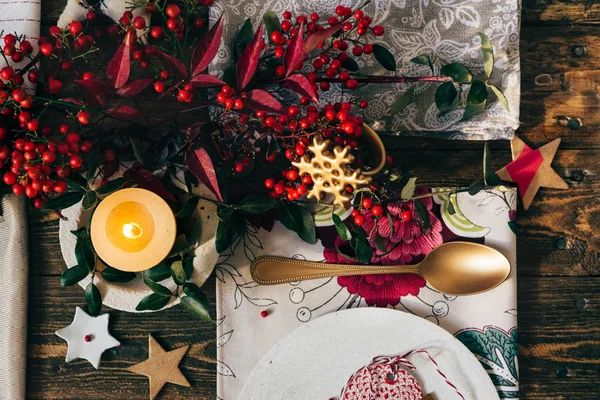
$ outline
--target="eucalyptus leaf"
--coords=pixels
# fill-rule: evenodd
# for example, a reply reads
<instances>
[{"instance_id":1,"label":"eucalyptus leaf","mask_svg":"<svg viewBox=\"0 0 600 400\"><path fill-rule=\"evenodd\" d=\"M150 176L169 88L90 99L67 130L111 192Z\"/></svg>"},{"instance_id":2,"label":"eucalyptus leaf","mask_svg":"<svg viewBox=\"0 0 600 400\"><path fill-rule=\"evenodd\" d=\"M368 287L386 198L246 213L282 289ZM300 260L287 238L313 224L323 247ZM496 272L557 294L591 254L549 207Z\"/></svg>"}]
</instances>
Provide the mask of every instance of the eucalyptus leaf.
<instances>
[{"instance_id":1,"label":"eucalyptus leaf","mask_svg":"<svg viewBox=\"0 0 600 400\"><path fill-rule=\"evenodd\" d=\"M467 121L471 119L473 117L477 115L481 114L485 111L487 102L484 99L484 102L479 104L467 104L464 111L462 118L462 121Z\"/></svg>"},{"instance_id":2,"label":"eucalyptus leaf","mask_svg":"<svg viewBox=\"0 0 600 400\"><path fill-rule=\"evenodd\" d=\"M136 274L133 272L124 271L111 267L106 267L101 273L103 279L109 282L116 283L126 283L131 281L136 278Z\"/></svg>"},{"instance_id":3,"label":"eucalyptus leaf","mask_svg":"<svg viewBox=\"0 0 600 400\"><path fill-rule=\"evenodd\" d=\"M352 237L351 233L341 219L337 214L333 213L332 217L337 233L341 240L345 241L349 241Z\"/></svg>"},{"instance_id":4,"label":"eucalyptus leaf","mask_svg":"<svg viewBox=\"0 0 600 400\"><path fill-rule=\"evenodd\" d=\"M129 137L130 141L132 145L133 152L137 160L145 167L150 168L153 163L153 153L142 140L136 137Z\"/></svg>"},{"instance_id":5,"label":"eucalyptus leaf","mask_svg":"<svg viewBox=\"0 0 600 400\"><path fill-rule=\"evenodd\" d=\"M384 238L378 233L376 233L375 240L376 246L379 251L385 253L387 252L387 248L385 244Z\"/></svg>"},{"instance_id":6,"label":"eucalyptus leaf","mask_svg":"<svg viewBox=\"0 0 600 400\"><path fill-rule=\"evenodd\" d=\"M155 311L161 309L169 303L171 297L162 296L156 293L152 293L141 300L136 307L136 311L143 311L150 310Z\"/></svg>"},{"instance_id":7,"label":"eucalyptus leaf","mask_svg":"<svg viewBox=\"0 0 600 400\"><path fill-rule=\"evenodd\" d=\"M249 18L244 21L241 27L235 40L234 55L234 61L238 62L237 61L243 52L252 40L254 36L254 33L251 20Z\"/></svg>"},{"instance_id":8,"label":"eucalyptus leaf","mask_svg":"<svg viewBox=\"0 0 600 400\"><path fill-rule=\"evenodd\" d=\"M495 186L501 184L501 180L494 170L492 170L491 165L491 155L487 141L484 146L483 165L483 180L485 186Z\"/></svg>"},{"instance_id":9,"label":"eucalyptus leaf","mask_svg":"<svg viewBox=\"0 0 600 400\"><path fill-rule=\"evenodd\" d=\"M277 32L281 31L281 25L277 14L273 11L269 10L263 16L263 21L267 30L268 36L270 38L272 32L278 31Z\"/></svg>"},{"instance_id":10,"label":"eucalyptus leaf","mask_svg":"<svg viewBox=\"0 0 600 400\"><path fill-rule=\"evenodd\" d=\"M143 274L146 278L151 280L154 282L159 282L170 277L171 276L170 267L170 262L164 261L157 265L143 272Z\"/></svg>"},{"instance_id":11,"label":"eucalyptus leaf","mask_svg":"<svg viewBox=\"0 0 600 400\"><path fill-rule=\"evenodd\" d=\"M172 292L166 287L154 282L147 277L146 275L142 275L144 284L150 288L153 292L164 297L165 296L170 297L172 296Z\"/></svg>"},{"instance_id":12,"label":"eucalyptus leaf","mask_svg":"<svg viewBox=\"0 0 600 400\"><path fill-rule=\"evenodd\" d=\"M87 187L87 180L83 176L78 173L73 173L67 178L65 178L70 187L77 189L86 189Z\"/></svg>"},{"instance_id":13,"label":"eucalyptus leaf","mask_svg":"<svg viewBox=\"0 0 600 400\"><path fill-rule=\"evenodd\" d=\"M443 112L453 109L458 99L458 92L453 82L445 82L439 86L436 90L435 97L435 103L438 109Z\"/></svg>"},{"instance_id":14,"label":"eucalyptus leaf","mask_svg":"<svg viewBox=\"0 0 600 400\"><path fill-rule=\"evenodd\" d=\"M362 235L353 235L350 242L354 250L359 261L364 264L370 264L373 254L373 250L370 245L370 244L366 237Z\"/></svg>"},{"instance_id":15,"label":"eucalyptus leaf","mask_svg":"<svg viewBox=\"0 0 600 400\"><path fill-rule=\"evenodd\" d=\"M349 71L354 72L360 71L359 70L359 66L356 61L352 58L345 58L341 63L342 68Z\"/></svg>"},{"instance_id":16,"label":"eucalyptus leaf","mask_svg":"<svg viewBox=\"0 0 600 400\"><path fill-rule=\"evenodd\" d=\"M303 221L302 214L300 208L297 204L290 202L281 202L278 207L279 216L282 223L287 229L297 233L301 232L303 228Z\"/></svg>"},{"instance_id":17,"label":"eucalyptus leaf","mask_svg":"<svg viewBox=\"0 0 600 400\"><path fill-rule=\"evenodd\" d=\"M186 296L181 299L182 303L191 313L202 321L211 322L212 318L210 317L209 308L209 302L207 297L201 289L201 288L196 285L192 283L187 283L183 286L183 290Z\"/></svg>"},{"instance_id":18,"label":"eucalyptus leaf","mask_svg":"<svg viewBox=\"0 0 600 400\"><path fill-rule=\"evenodd\" d=\"M233 213L228 212L224 212L219 215L221 219L217 227L216 236L216 249L218 253L221 253L227 249L231 244L233 240L235 231L234 226L234 220Z\"/></svg>"},{"instance_id":19,"label":"eucalyptus leaf","mask_svg":"<svg viewBox=\"0 0 600 400\"><path fill-rule=\"evenodd\" d=\"M82 201L82 205L83 209L87 210L93 208L96 204L97 200L97 196L96 192L92 191L89 191L85 193L85 194Z\"/></svg>"},{"instance_id":20,"label":"eucalyptus leaf","mask_svg":"<svg viewBox=\"0 0 600 400\"><path fill-rule=\"evenodd\" d=\"M506 110L510 112L510 110L508 102L506 98L500 89L493 85L488 85L488 86L494 93L498 99L504 106Z\"/></svg>"},{"instance_id":21,"label":"eucalyptus leaf","mask_svg":"<svg viewBox=\"0 0 600 400\"><path fill-rule=\"evenodd\" d=\"M243 213L252 214L262 214L274 208L277 204L277 200L272 197L265 194L255 193L246 196L240 203L237 208Z\"/></svg>"},{"instance_id":22,"label":"eucalyptus leaf","mask_svg":"<svg viewBox=\"0 0 600 400\"><path fill-rule=\"evenodd\" d=\"M184 205L179 211L176 215L177 218L187 218L191 216L194 212L196 209L199 202L200 198L196 196L190 196Z\"/></svg>"},{"instance_id":23,"label":"eucalyptus leaf","mask_svg":"<svg viewBox=\"0 0 600 400\"><path fill-rule=\"evenodd\" d=\"M481 38L482 45L483 61L485 74L488 79L493 72L494 62L494 58L492 46L489 39L485 33L481 32L479 34Z\"/></svg>"},{"instance_id":24,"label":"eucalyptus leaf","mask_svg":"<svg viewBox=\"0 0 600 400\"><path fill-rule=\"evenodd\" d=\"M461 84L467 84L472 82L473 76L471 72L464 65L457 63L451 63L445 65L441 68L440 73L443 76L449 77L455 82Z\"/></svg>"},{"instance_id":25,"label":"eucalyptus leaf","mask_svg":"<svg viewBox=\"0 0 600 400\"><path fill-rule=\"evenodd\" d=\"M423 202L419 201L415 201L414 203L415 211L416 211L420 221L425 232L429 230L431 226L431 222L429 217L429 213L426 207Z\"/></svg>"},{"instance_id":26,"label":"eucalyptus leaf","mask_svg":"<svg viewBox=\"0 0 600 400\"><path fill-rule=\"evenodd\" d=\"M478 105L485 102L488 94L486 84L481 79L477 79L472 82L471 86L467 95L467 105Z\"/></svg>"},{"instance_id":27,"label":"eucalyptus leaf","mask_svg":"<svg viewBox=\"0 0 600 400\"><path fill-rule=\"evenodd\" d=\"M434 73L434 68L430 58L429 55L423 54L411 59L411 62L418 64L430 66L429 67L432 73Z\"/></svg>"},{"instance_id":28,"label":"eucalyptus leaf","mask_svg":"<svg viewBox=\"0 0 600 400\"><path fill-rule=\"evenodd\" d=\"M171 271L171 275L173 279L177 285L183 285L187 279L186 273L183 267L183 265L182 261L178 260L177 260L172 263L170 267Z\"/></svg>"},{"instance_id":29,"label":"eucalyptus leaf","mask_svg":"<svg viewBox=\"0 0 600 400\"><path fill-rule=\"evenodd\" d=\"M408 106L412 100L414 95L414 87L410 87L408 90L398 97L392 105L390 109L390 115L392 116L397 114L404 110Z\"/></svg>"},{"instance_id":30,"label":"eucalyptus leaf","mask_svg":"<svg viewBox=\"0 0 600 400\"><path fill-rule=\"evenodd\" d=\"M404 200L409 200L414 196L416 188L416 184L417 178L415 177L411 177L401 191L401 199Z\"/></svg>"},{"instance_id":31,"label":"eucalyptus leaf","mask_svg":"<svg viewBox=\"0 0 600 400\"><path fill-rule=\"evenodd\" d=\"M302 231L297 234L304 242L311 244L315 244L317 241L316 232L316 228L313 216L309 209L305 207L300 207L300 211L302 215L303 226Z\"/></svg>"},{"instance_id":32,"label":"eucalyptus leaf","mask_svg":"<svg viewBox=\"0 0 600 400\"><path fill-rule=\"evenodd\" d=\"M110 181L101 186L97 189L97 193L100 195L107 195L112 193L120 189L124 186L127 181L123 178L121 177Z\"/></svg>"},{"instance_id":33,"label":"eucalyptus leaf","mask_svg":"<svg viewBox=\"0 0 600 400\"><path fill-rule=\"evenodd\" d=\"M61 210L67 208L76 204L80 202L84 196L84 192L69 192L56 197L51 199L45 202L42 209L51 210Z\"/></svg>"},{"instance_id":34,"label":"eucalyptus leaf","mask_svg":"<svg viewBox=\"0 0 600 400\"><path fill-rule=\"evenodd\" d=\"M379 44L373 44L373 53L377 61L386 69L390 71L396 71L396 60L392 53L385 47Z\"/></svg>"},{"instance_id":35,"label":"eucalyptus leaf","mask_svg":"<svg viewBox=\"0 0 600 400\"><path fill-rule=\"evenodd\" d=\"M59 279L59 284L64 287L67 286L71 286L77 283L89 275L89 271L86 266L77 265L68 269L63 272Z\"/></svg>"},{"instance_id":36,"label":"eucalyptus leaf","mask_svg":"<svg viewBox=\"0 0 600 400\"><path fill-rule=\"evenodd\" d=\"M192 275L193 275L194 267L193 260L194 262L194 257L188 257L183 259L183 267L186 277L187 280L191 279Z\"/></svg>"},{"instance_id":37,"label":"eucalyptus leaf","mask_svg":"<svg viewBox=\"0 0 600 400\"><path fill-rule=\"evenodd\" d=\"M77 260L78 264L81 266L87 267L89 272L92 272L94 269L96 260L96 256L89 236L87 230L80 231L75 248L75 253Z\"/></svg>"},{"instance_id":38,"label":"eucalyptus leaf","mask_svg":"<svg viewBox=\"0 0 600 400\"><path fill-rule=\"evenodd\" d=\"M100 292L93 282L90 282L87 286L85 290L85 298L89 314L94 317L98 316L100 314L102 307L102 300Z\"/></svg>"}]
</instances>

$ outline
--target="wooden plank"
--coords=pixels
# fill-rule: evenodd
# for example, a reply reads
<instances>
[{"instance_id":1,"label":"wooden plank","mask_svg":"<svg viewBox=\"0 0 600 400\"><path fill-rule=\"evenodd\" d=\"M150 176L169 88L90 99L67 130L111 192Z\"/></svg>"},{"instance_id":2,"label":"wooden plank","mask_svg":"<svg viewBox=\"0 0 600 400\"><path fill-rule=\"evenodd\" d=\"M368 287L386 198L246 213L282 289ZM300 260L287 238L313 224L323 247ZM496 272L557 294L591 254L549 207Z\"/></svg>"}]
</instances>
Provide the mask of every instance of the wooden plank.
<instances>
[{"instance_id":1,"label":"wooden plank","mask_svg":"<svg viewBox=\"0 0 600 400\"><path fill-rule=\"evenodd\" d=\"M592 0L580 1L558 0L549 1L545 0L523 0L522 24L526 25L557 24L571 24L594 25L600 23L600 4Z\"/></svg>"},{"instance_id":2,"label":"wooden plank","mask_svg":"<svg viewBox=\"0 0 600 400\"><path fill-rule=\"evenodd\" d=\"M168 384L162 398L177 399L215 399L216 351L214 326L190 320L187 313L178 306L168 311L146 314L111 312L111 332L123 344L113 353L107 352L98 371L84 361L64 363L66 344L52 332L70 323L76 305L83 306L81 288L75 287L66 289L58 287L54 277L34 277L31 283L29 321L29 366L30 370L28 386L30 399L121 399L134 400L147 398L147 382L145 378L128 373L125 368L147 358L147 334L152 333L162 345L169 349L189 344L193 346L181 364L183 372L192 384L192 388L182 388ZM600 347L598 317L600 310L600 278L554 277L529 277L519 275L519 299L520 373L522 381L521 399L559 399L563 398L596 399L600 396L600 386L593 384L600 369ZM214 278L205 286L213 311L215 302Z\"/></svg>"}]
</instances>

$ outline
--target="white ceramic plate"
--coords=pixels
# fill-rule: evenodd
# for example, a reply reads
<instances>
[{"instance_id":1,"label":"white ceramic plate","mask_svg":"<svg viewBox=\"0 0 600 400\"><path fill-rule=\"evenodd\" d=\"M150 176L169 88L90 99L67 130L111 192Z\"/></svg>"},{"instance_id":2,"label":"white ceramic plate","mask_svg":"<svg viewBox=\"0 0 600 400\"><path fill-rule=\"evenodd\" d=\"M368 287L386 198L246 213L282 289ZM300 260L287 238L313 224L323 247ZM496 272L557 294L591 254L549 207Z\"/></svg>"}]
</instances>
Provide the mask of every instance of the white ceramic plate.
<instances>
[{"instance_id":1,"label":"white ceramic plate","mask_svg":"<svg viewBox=\"0 0 600 400\"><path fill-rule=\"evenodd\" d=\"M403 355L412 350L425 349L436 361L441 369L467 400L491 400L499 398L491 379L474 355L452 335L436 325L411 314L383 308L358 308L329 314L307 323L286 336L273 346L257 365L246 381L239 400L297 400L338 398L342 389L353 373L371 362L374 357ZM442 379L431 362L423 355L412 355L408 358L417 368L412 373L419 383L425 394L433 393L436 399L450 400L461 399Z\"/></svg>"},{"instance_id":2,"label":"white ceramic plate","mask_svg":"<svg viewBox=\"0 0 600 400\"><path fill-rule=\"evenodd\" d=\"M215 247L215 236L218 220L216 215L217 209L215 204L206 200L200 200L193 216L199 221L194 228L192 235L195 239L197 246L194 252L195 256L193 264L194 270L191 281L200 286L204 283L211 273L218 260L219 256ZM99 273L95 282L102 295L103 304L114 309L129 312L139 312L134 309L141 300L153 292L141 281L141 274L131 282L125 283L110 283L103 280ZM62 254L67 266L71 268L77 264L75 253L76 237L70 232L85 226L89 223L90 211L83 210L81 202L62 211L67 220L61 220L59 226L59 235ZM213 197L212 193L203 185L199 185L193 192L198 195L209 198ZM173 290L177 287L171 277L159 283ZM91 278L87 277L78 283L83 289L90 283ZM162 309L171 307L179 303L179 298L175 298Z\"/></svg>"}]
</instances>

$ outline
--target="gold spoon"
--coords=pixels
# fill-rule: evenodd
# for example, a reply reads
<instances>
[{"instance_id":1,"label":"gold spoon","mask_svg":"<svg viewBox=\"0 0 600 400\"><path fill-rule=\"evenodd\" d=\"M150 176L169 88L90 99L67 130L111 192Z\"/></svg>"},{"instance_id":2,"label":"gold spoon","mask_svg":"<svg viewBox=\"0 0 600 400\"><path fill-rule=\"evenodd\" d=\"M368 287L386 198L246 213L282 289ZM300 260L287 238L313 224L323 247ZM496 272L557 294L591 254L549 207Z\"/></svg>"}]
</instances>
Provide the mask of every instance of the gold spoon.
<instances>
[{"instance_id":1,"label":"gold spoon","mask_svg":"<svg viewBox=\"0 0 600 400\"><path fill-rule=\"evenodd\" d=\"M511 268L509 262L505 256L496 250L484 245L468 242L448 242L439 246L429 253L423 261L415 265L367 265L331 264L270 256L257 257L251 266L251 273L253 278L257 283L265 285L277 284L328 277L356 275L408 273L417 273L427 280L432 287L441 292L451 295L467 295L479 293L492 289L499 285L508 277Z\"/></svg>"}]
</instances>

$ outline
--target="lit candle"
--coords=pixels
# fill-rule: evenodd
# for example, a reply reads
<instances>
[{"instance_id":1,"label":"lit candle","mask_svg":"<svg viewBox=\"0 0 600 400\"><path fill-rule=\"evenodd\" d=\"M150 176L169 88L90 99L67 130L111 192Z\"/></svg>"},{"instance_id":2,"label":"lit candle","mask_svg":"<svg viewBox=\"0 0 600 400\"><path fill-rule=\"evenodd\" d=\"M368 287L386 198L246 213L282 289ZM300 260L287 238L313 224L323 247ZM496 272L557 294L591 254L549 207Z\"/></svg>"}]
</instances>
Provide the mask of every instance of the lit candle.
<instances>
[{"instance_id":1,"label":"lit candle","mask_svg":"<svg viewBox=\"0 0 600 400\"><path fill-rule=\"evenodd\" d=\"M120 190L106 197L97 207L92 218L90 231L93 245L98 255L106 264L123 271L137 272L148 269L156 265L168 255L172 248L176 235L176 222L173 212L167 203L157 195L145 189L131 188Z\"/></svg>"}]
</instances>

